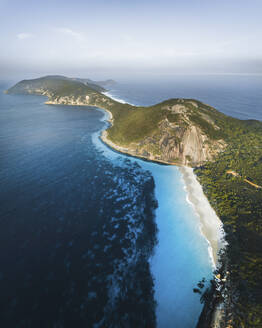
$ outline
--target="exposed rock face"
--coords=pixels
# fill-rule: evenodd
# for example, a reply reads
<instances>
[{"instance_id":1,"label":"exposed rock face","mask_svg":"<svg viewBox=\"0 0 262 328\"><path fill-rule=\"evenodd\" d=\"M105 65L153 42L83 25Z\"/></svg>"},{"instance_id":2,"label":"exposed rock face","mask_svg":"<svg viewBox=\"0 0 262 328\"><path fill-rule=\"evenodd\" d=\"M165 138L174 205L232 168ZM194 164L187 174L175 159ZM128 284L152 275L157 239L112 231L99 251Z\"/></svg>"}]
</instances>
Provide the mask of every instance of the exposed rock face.
<instances>
[{"instance_id":1,"label":"exposed rock face","mask_svg":"<svg viewBox=\"0 0 262 328\"><path fill-rule=\"evenodd\" d=\"M194 166L198 166L202 164L206 161L211 160L221 151L227 146L223 139L217 140L212 140L203 132L199 126L187 119L187 124L175 124L170 122L166 119L159 123L159 131L160 133L151 137L147 137L137 144L130 144L128 147L130 153L144 157L145 157L151 160L156 160L183 165ZM182 107L178 108L181 114Z\"/></svg>"},{"instance_id":2,"label":"exposed rock face","mask_svg":"<svg viewBox=\"0 0 262 328\"><path fill-rule=\"evenodd\" d=\"M88 95L79 96L72 97L74 96L59 96L51 95L47 93L43 93L42 95L44 95L48 96L49 100L45 102L45 104L52 105L61 105L82 106L94 106L101 107L105 109L108 109L105 107L109 107L113 105L112 104L106 97L101 96L98 98L96 94L89 93Z\"/></svg>"},{"instance_id":3,"label":"exposed rock face","mask_svg":"<svg viewBox=\"0 0 262 328\"><path fill-rule=\"evenodd\" d=\"M84 96L77 97L63 96L56 97L52 95L48 95L47 93L43 93L43 95L45 95L49 97L49 99L46 103L46 104L59 105L86 106L90 104L88 95Z\"/></svg>"}]
</instances>

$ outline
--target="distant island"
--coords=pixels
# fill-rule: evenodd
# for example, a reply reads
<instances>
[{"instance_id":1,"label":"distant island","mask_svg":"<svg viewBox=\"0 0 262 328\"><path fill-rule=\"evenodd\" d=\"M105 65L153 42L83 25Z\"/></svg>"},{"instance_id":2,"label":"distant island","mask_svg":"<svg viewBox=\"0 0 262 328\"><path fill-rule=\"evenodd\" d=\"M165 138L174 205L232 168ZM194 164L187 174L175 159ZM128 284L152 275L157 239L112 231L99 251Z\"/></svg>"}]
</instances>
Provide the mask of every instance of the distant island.
<instances>
[{"instance_id":1,"label":"distant island","mask_svg":"<svg viewBox=\"0 0 262 328\"><path fill-rule=\"evenodd\" d=\"M115 82L111 80L98 82L87 79L69 78L62 76L48 76L37 79L23 80L8 90L6 94L36 94L48 97L46 104L61 105L94 106L104 109L109 113L111 126L102 134L101 139L112 148L130 155L166 164L193 167L196 174L210 203L223 223L228 245L220 255L220 264L209 289L202 293L202 300L205 305L199 321L198 328L212 327L216 323L218 327L262 327L262 189L257 187L262 186L262 122L251 120L241 120L230 117L195 99L170 99L153 106L143 107L120 103L105 95L106 87Z\"/></svg>"}]
</instances>

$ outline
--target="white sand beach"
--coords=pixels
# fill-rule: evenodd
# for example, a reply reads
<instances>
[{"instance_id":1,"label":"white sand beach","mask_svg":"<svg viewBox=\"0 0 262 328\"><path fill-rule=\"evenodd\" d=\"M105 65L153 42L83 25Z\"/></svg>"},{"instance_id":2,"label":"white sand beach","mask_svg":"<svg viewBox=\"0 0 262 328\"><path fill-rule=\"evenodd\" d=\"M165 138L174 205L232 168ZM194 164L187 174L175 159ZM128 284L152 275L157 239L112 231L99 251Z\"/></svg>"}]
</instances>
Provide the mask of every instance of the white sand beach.
<instances>
[{"instance_id":1,"label":"white sand beach","mask_svg":"<svg viewBox=\"0 0 262 328\"><path fill-rule=\"evenodd\" d=\"M216 267L218 258L218 254L219 250L225 246L223 225L213 208L211 206L208 200L204 194L202 187L198 181L194 173L192 168L186 167L180 167L179 169L183 177L184 182L187 193L188 201L193 207L195 211L198 215L200 219L200 230L207 240L210 246L209 251L210 256L212 260L214 268Z\"/></svg>"}]
</instances>

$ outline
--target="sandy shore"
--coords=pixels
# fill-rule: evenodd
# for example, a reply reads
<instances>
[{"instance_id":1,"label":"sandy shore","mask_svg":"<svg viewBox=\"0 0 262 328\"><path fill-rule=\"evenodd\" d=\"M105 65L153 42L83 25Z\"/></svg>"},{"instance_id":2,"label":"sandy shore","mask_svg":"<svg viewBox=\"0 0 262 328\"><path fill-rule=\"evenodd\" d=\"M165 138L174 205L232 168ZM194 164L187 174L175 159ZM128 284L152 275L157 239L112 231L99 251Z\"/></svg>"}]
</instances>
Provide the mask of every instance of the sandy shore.
<instances>
[{"instance_id":1,"label":"sandy shore","mask_svg":"<svg viewBox=\"0 0 262 328\"><path fill-rule=\"evenodd\" d=\"M180 167L179 169L182 174L188 196L188 200L193 207L195 211L198 215L200 219L200 228L202 233L205 237L210 245L209 249L209 253L213 263L214 268L216 267L218 258L218 254L219 250L225 246L224 237L223 225L219 218L205 196L201 186L192 170L194 169L187 167Z\"/></svg>"}]
</instances>

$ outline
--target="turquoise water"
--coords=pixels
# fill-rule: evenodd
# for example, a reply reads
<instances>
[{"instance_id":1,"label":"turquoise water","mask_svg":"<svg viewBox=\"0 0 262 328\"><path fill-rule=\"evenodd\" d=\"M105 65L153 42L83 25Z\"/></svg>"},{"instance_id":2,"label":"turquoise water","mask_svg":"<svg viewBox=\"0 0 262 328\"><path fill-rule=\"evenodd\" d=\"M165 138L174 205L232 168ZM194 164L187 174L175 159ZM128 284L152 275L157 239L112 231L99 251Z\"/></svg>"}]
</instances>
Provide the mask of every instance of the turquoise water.
<instances>
[{"instance_id":1,"label":"turquoise water","mask_svg":"<svg viewBox=\"0 0 262 328\"><path fill-rule=\"evenodd\" d=\"M169 168L156 168L152 170L156 185L156 196L159 202L159 206L156 213L157 217L156 221L159 230L158 237L159 243L157 247L151 263L152 272L155 278L155 296L158 303L157 312L157 317L158 327L174 327L173 317L176 323L175 327L195 327L202 307L199 301L199 296L191 292L199 280L204 277L208 279L211 276L212 264L208 254L208 244L200 232L199 227L199 219L193 211L191 207L186 201L186 194L184 188L184 184L181 180L181 176L177 168L171 167Z\"/></svg>"},{"instance_id":2,"label":"turquoise water","mask_svg":"<svg viewBox=\"0 0 262 328\"><path fill-rule=\"evenodd\" d=\"M204 276L208 280L212 274L212 262L209 256L208 249L208 243L201 233L199 218L193 210L191 206L187 201L187 195L182 177L177 167L161 165L133 158L129 158L133 161L138 162L142 168L151 172L155 182L155 193L158 203L158 207L156 211L156 220L158 231L157 237L158 243L151 258L151 270L155 283L155 298L157 302L156 314L157 316L157 327L162 328L188 328L195 327L203 305L199 302L199 295L193 293L193 289ZM119 158L119 154L110 150L98 140L98 134L92 139L97 147L103 151L104 155L114 161Z\"/></svg>"}]
</instances>

